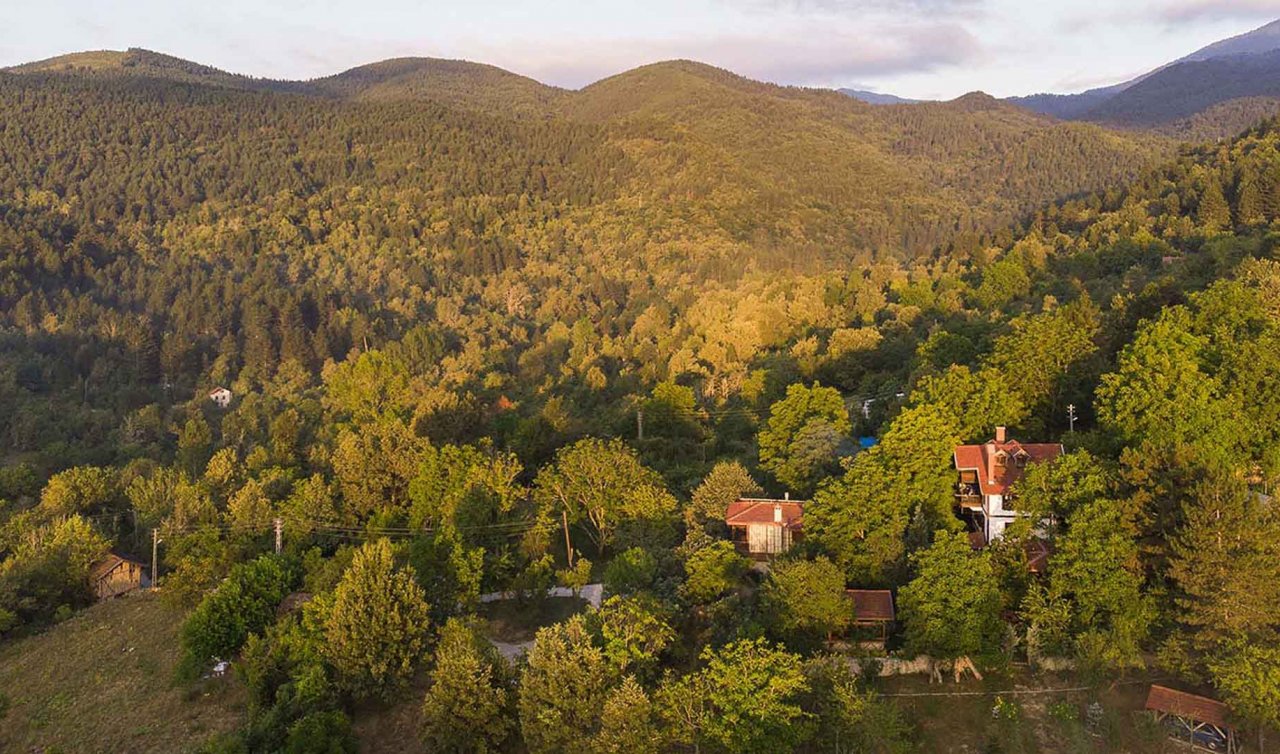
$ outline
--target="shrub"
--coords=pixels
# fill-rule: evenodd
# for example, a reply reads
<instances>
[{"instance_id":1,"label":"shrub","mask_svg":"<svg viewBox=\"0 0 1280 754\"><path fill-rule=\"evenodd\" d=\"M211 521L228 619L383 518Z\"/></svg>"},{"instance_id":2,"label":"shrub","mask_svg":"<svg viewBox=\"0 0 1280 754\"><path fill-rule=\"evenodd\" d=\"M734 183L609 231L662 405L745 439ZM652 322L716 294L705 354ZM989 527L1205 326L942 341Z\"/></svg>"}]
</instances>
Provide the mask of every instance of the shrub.
<instances>
[{"instance_id":1,"label":"shrub","mask_svg":"<svg viewBox=\"0 0 1280 754\"><path fill-rule=\"evenodd\" d=\"M290 727L287 742L283 750L285 754L353 754L358 750L348 717L338 709L322 712L313 712L301 718Z\"/></svg>"},{"instance_id":2,"label":"shrub","mask_svg":"<svg viewBox=\"0 0 1280 754\"><path fill-rule=\"evenodd\" d=\"M655 580L657 569L656 560L646 549L635 547L622 552L606 567L603 577L604 585L609 593L615 595L631 594L649 588Z\"/></svg>"},{"instance_id":3,"label":"shrub","mask_svg":"<svg viewBox=\"0 0 1280 754\"><path fill-rule=\"evenodd\" d=\"M185 622L181 631L181 639L187 655L194 662L203 663L214 657L227 658L238 652L250 635L261 632L274 620L276 608L291 590L298 576L296 565L288 559L274 555L265 555L247 563L235 566L226 580L213 592L206 596Z\"/></svg>"}]
</instances>

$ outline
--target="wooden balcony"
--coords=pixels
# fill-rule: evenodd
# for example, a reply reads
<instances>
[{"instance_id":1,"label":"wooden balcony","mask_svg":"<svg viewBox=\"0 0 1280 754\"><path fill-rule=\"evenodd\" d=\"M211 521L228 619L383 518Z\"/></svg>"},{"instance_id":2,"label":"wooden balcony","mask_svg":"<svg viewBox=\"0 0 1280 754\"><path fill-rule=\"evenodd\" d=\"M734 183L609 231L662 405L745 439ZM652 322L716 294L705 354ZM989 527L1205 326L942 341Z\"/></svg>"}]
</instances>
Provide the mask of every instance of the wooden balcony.
<instances>
[{"instance_id":1,"label":"wooden balcony","mask_svg":"<svg viewBox=\"0 0 1280 754\"><path fill-rule=\"evenodd\" d=\"M963 509L971 509L980 510L982 507L982 498L978 484L962 481L957 484L955 494L957 505Z\"/></svg>"}]
</instances>

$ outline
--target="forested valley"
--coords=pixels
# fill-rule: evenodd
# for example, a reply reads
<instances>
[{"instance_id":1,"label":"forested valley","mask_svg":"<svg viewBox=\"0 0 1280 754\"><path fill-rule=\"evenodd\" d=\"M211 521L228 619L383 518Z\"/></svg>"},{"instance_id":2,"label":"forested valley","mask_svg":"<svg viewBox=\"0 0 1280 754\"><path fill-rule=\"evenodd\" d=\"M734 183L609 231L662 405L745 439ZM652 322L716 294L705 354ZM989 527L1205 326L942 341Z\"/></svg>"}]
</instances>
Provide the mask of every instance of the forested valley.
<instances>
[{"instance_id":1,"label":"forested valley","mask_svg":"<svg viewBox=\"0 0 1280 754\"><path fill-rule=\"evenodd\" d=\"M142 55L139 70L45 69L0 74L0 646L42 633L90 605L90 570L111 550L154 568L164 609L181 612L181 666L162 683L193 687L222 659L245 694L236 728L184 743L198 751L356 751L360 715L410 698L424 751L917 751L921 725L832 648L858 633L845 589L890 589L899 611L888 650L1001 674L1015 664L1065 657L1090 684L1154 672L1222 698L1244 732L1280 728L1280 515L1271 502L1280 464L1280 121L1268 120L1229 140L1180 147L1167 137L1051 120L977 94L948 103L873 107L832 92L772 87L686 61L645 67L571 93L509 78L494 69L403 63L303 86L228 78ZM993 438L998 427L1027 442L1063 443L1064 455L1029 467L1015 488L1022 519L979 549L956 510L955 448ZM737 498L804 499L804 538L762 572L733 545L724 512ZM601 606L548 621L522 659L510 663L491 644L492 593L516 594L517 613L546 614L553 585L578 594L603 583ZM1013 711L989 724L988 751L1027 751ZM1048 543L1047 567L1028 569L1031 541ZM2 717L22 692L0 688Z\"/></svg>"}]
</instances>

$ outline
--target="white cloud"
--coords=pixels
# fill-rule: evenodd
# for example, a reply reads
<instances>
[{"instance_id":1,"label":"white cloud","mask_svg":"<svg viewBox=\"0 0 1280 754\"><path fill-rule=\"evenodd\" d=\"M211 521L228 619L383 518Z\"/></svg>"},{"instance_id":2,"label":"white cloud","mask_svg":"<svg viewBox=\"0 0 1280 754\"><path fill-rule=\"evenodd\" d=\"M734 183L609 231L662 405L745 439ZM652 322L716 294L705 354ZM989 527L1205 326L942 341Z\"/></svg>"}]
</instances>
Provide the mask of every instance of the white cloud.
<instances>
[{"instance_id":1,"label":"white cloud","mask_svg":"<svg viewBox=\"0 0 1280 754\"><path fill-rule=\"evenodd\" d=\"M1162 4L1157 9L1156 17L1166 24L1182 24L1208 21L1231 20L1254 20L1273 19L1280 16L1280 0L1174 0Z\"/></svg>"},{"instance_id":2,"label":"white cloud","mask_svg":"<svg viewBox=\"0 0 1280 754\"><path fill-rule=\"evenodd\" d=\"M779 83L824 86L846 86L852 81L893 74L926 72L973 61L985 55L980 42L962 26L950 23L855 29L826 27L805 23L767 33L744 33L647 39L577 39L552 42L508 40L499 45L477 41L458 44L473 53L483 48L483 59L546 82L576 88L610 75L647 63L680 58L712 64L752 78Z\"/></svg>"}]
</instances>

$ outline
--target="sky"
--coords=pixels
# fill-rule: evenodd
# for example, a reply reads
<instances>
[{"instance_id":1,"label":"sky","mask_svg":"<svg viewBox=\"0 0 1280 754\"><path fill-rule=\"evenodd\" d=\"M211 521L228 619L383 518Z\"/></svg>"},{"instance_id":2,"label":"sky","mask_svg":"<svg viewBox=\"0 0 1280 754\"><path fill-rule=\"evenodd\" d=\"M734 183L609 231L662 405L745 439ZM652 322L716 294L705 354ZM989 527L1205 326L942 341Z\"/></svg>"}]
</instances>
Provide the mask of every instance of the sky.
<instances>
[{"instance_id":1,"label":"sky","mask_svg":"<svg viewBox=\"0 0 1280 754\"><path fill-rule=\"evenodd\" d=\"M1126 80L1214 41L1246 31L1280 17L1280 0L785 0L466 0L220 0L214 3L189 0L0 0L0 67L75 51L144 47L246 75L295 79L319 77L377 60L408 55L466 59L493 64L553 85L576 88L645 63L677 58L700 60L762 81L807 86L862 88L916 98L946 99L979 89L1000 97L1044 91L1073 92Z\"/></svg>"}]
</instances>

